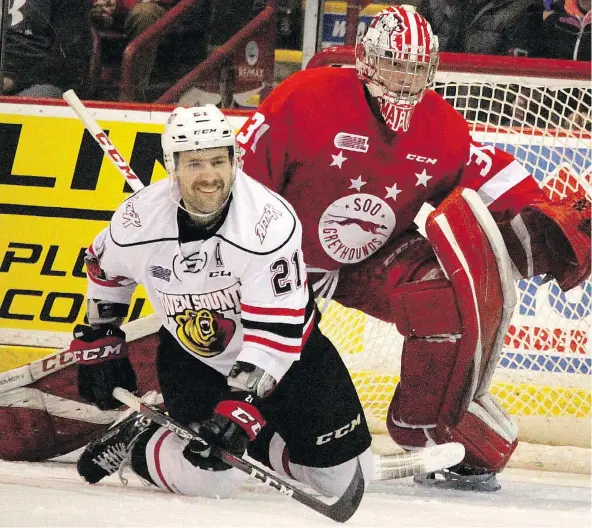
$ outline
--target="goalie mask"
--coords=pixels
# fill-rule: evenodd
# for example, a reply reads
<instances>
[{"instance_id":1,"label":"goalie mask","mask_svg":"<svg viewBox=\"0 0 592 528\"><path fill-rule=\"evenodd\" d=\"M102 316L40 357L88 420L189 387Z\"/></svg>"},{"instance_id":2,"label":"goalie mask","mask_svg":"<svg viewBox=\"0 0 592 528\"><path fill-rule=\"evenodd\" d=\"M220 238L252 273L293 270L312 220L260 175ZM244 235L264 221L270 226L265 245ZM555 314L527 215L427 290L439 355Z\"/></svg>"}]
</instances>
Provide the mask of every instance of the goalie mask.
<instances>
[{"instance_id":1,"label":"goalie mask","mask_svg":"<svg viewBox=\"0 0 592 528\"><path fill-rule=\"evenodd\" d=\"M216 106L210 104L202 107L184 108L180 107L174 110L167 121L161 140L165 167L169 174L170 190L173 200L183 209L203 223L207 223L216 218L228 202L234 182L240 154L236 142L234 130L224 115Z\"/></svg>"},{"instance_id":2,"label":"goalie mask","mask_svg":"<svg viewBox=\"0 0 592 528\"><path fill-rule=\"evenodd\" d=\"M438 38L432 32L430 23L411 6L390 6L380 12L373 18L365 35L358 38L356 46L356 67L358 75L367 87L371 95L377 99L380 106L380 110L386 124L393 131L407 131L412 113L416 105L421 99L426 89L432 86L438 62Z\"/></svg>"}]
</instances>

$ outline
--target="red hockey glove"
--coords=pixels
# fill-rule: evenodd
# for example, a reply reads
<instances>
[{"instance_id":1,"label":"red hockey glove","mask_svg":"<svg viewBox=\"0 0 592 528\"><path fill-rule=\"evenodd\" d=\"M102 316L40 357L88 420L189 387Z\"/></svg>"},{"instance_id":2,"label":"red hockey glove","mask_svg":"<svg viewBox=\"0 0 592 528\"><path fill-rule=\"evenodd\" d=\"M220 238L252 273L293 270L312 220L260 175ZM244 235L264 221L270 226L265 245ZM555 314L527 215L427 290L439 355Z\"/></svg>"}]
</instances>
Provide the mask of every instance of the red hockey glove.
<instances>
[{"instance_id":1,"label":"red hockey glove","mask_svg":"<svg viewBox=\"0 0 592 528\"><path fill-rule=\"evenodd\" d=\"M137 390L137 382L135 373L128 357L125 332L115 325L107 324L95 329L89 326L77 325L74 330L74 339L71 343L70 350L76 356L78 373L78 390L81 397L103 410L119 408L122 404L111 396L113 389L118 386L133 392Z\"/></svg>"},{"instance_id":2,"label":"red hockey glove","mask_svg":"<svg viewBox=\"0 0 592 528\"><path fill-rule=\"evenodd\" d=\"M188 444L183 453L186 458L195 466L205 469L216 471L227 469L231 467L215 457L210 457L210 451L209 446L217 446L237 456L243 456L249 442L254 440L259 432L265 424L265 420L257 408L255 398L252 394L246 391L237 391L231 393L229 398L218 403L211 418L203 422L199 426L198 433L209 445L193 441Z\"/></svg>"},{"instance_id":3,"label":"red hockey glove","mask_svg":"<svg viewBox=\"0 0 592 528\"><path fill-rule=\"evenodd\" d=\"M532 205L525 209L525 214L535 222L544 236L546 247L542 250L547 255L550 271L563 290L567 291L580 284L590 276L591 270L591 204L585 193L581 192L569 196L558 202L543 203Z\"/></svg>"}]
</instances>

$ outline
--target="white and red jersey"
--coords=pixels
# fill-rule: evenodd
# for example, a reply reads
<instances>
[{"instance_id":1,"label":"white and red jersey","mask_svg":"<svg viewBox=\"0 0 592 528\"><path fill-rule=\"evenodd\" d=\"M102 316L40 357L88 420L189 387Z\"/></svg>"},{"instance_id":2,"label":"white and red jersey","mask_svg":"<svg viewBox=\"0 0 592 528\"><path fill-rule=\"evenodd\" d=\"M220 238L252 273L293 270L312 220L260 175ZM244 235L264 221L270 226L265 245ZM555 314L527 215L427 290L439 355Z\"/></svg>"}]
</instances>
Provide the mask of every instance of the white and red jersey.
<instances>
[{"instance_id":1,"label":"white and red jersey","mask_svg":"<svg viewBox=\"0 0 592 528\"><path fill-rule=\"evenodd\" d=\"M160 321L186 351L226 376L235 362L239 360L259 366L279 381L293 362L299 359L302 347L314 323L314 302L309 293L301 247L302 227L291 206L278 196L238 170L227 215L220 227L204 238L190 240L180 235L186 215L170 197L168 179L158 182L131 196L116 211L108 227L96 237L89 251L87 266L89 280L87 298L129 304L136 285L142 284Z\"/></svg>"},{"instance_id":2,"label":"white and red jersey","mask_svg":"<svg viewBox=\"0 0 592 528\"><path fill-rule=\"evenodd\" d=\"M436 93L429 90L413 112L408 133L393 133L373 114L363 87L354 68L317 68L296 73L279 85L245 124L237 138L243 149L243 169L287 199L294 207L303 224L305 234L303 248L308 264L316 268L332 270L361 261L377 251L390 239L397 237L410 228L424 201L436 205L457 186L464 186L476 190L497 220L515 216L526 204L547 200L534 179L511 155L493 147L480 144L472 140L465 119Z\"/></svg>"}]
</instances>

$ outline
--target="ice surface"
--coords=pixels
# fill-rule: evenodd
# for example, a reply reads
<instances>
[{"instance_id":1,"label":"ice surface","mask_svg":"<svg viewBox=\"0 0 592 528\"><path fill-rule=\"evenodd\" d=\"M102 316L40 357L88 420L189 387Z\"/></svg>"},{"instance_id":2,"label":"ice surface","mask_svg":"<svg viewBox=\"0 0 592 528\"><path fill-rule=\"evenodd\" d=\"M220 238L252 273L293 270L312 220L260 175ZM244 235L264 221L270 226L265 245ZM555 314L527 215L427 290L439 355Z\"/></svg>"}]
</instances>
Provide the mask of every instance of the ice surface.
<instances>
[{"instance_id":1,"label":"ice surface","mask_svg":"<svg viewBox=\"0 0 592 528\"><path fill-rule=\"evenodd\" d=\"M124 487L115 475L95 486L82 483L73 464L49 462L38 464L0 461L0 526L63 527L91 526L96 527L228 527L299 527L338 526L334 522L267 487L257 483L248 484L235 498L222 500L177 496L144 485L132 474L128 486ZM372 483L358 511L345 525L349 527L496 527L563 527L576 528L592 526L592 514L590 476L517 470L507 470L498 477L503 489L495 493L480 493L430 489L417 486L409 479Z\"/></svg>"}]
</instances>

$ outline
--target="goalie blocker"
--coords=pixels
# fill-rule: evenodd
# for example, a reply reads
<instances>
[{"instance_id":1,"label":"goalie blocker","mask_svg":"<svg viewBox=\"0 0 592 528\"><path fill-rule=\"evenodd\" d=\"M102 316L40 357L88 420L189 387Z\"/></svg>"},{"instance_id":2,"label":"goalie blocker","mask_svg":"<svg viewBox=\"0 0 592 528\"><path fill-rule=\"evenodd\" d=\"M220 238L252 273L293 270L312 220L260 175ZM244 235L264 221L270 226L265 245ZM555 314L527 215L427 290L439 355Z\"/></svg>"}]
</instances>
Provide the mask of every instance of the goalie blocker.
<instances>
[{"instance_id":1,"label":"goalie blocker","mask_svg":"<svg viewBox=\"0 0 592 528\"><path fill-rule=\"evenodd\" d=\"M504 338L516 300L509 256L499 230L487 209L474 191L461 188L452 193L427 219L426 234L447 278L412 281L398 287L393 291L392 302L397 329L405 336L402 354L401 379L389 409L387 426L392 439L407 449L454 441L464 443L466 455L459 472L470 468L469 473L494 473L503 469L517 445L517 427L488 392L492 376L499 359Z\"/></svg>"}]
</instances>

